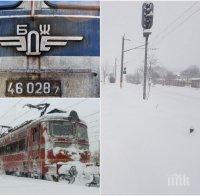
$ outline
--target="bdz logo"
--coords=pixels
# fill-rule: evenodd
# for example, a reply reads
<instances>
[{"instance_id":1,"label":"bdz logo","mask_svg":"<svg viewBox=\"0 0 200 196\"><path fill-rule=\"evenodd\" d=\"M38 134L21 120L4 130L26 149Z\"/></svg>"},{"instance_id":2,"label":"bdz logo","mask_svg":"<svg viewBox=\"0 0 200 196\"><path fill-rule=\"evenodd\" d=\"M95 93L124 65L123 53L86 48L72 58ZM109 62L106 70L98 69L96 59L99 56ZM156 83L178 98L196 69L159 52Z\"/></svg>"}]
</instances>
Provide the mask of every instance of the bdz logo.
<instances>
[{"instance_id":1,"label":"bdz logo","mask_svg":"<svg viewBox=\"0 0 200 196\"><path fill-rule=\"evenodd\" d=\"M27 29L27 25L17 25L17 36L14 36L0 37L0 45L3 46L15 46L17 51L26 52L26 55L39 55L44 51L49 51L51 48L51 46L64 46L66 45L68 41L79 41L83 40L83 36L50 36L50 26L49 24L45 24L43 25L39 25L39 29L40 33L34 30L28 32Z\"/></svg>"}]
</instances>

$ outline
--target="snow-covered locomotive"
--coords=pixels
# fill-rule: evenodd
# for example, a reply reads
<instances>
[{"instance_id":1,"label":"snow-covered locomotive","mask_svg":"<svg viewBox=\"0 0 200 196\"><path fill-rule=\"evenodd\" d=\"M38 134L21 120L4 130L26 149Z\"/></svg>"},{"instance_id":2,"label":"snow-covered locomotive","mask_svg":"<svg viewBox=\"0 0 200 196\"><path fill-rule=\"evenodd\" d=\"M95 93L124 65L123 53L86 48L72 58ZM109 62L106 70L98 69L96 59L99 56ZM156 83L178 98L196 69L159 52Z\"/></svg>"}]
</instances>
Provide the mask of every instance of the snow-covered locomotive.
<instances>
[{"instance_id":1,"label":"snow-covered locomotive","mask_svg":"<svg viewBox=\"0 0 200 196\"><path fill-rule=\"evenodd\" d=\"M68 117L56 109L52 111L36 120L28 121L17 127L8 130L6 134L1 135L0 140L0 170L8 174L46 179L51 179L57 181L63 179L69 180L69 182L74 181L79 169L85 167L90 160L89 143L87 129L87 125L80 119L75 111L71 111Z\"/></svg>"}]
</instances>

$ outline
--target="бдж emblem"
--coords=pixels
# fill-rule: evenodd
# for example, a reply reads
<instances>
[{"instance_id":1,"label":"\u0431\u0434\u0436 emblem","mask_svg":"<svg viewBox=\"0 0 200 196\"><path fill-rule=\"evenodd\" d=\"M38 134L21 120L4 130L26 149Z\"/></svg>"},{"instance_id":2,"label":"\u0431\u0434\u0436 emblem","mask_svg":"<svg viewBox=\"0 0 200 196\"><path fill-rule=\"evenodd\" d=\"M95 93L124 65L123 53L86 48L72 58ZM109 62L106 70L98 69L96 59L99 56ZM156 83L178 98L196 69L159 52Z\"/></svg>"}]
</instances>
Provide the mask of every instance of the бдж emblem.
<instances>
[{"instance_id":1,"label":"\u0431\u0434\u0436 emblem","mask_svg":"<svg viewBox=\"0 0 200 196\"><path fill-rule=\"evenodd\" d=\"M83 40L83 36L50 36L50 24L44 24L39 26L40 33L34 30L28 32L27 29L27 25L17 25L17 36L12 36L0 37L0 45L3 46L15 46L17 51L27 52L26 53L26 55L39 55L44 51L49 51L52 45L53 46L65 46L67 43L67 41L79 41Z\"/></svg>"}]
</instances>

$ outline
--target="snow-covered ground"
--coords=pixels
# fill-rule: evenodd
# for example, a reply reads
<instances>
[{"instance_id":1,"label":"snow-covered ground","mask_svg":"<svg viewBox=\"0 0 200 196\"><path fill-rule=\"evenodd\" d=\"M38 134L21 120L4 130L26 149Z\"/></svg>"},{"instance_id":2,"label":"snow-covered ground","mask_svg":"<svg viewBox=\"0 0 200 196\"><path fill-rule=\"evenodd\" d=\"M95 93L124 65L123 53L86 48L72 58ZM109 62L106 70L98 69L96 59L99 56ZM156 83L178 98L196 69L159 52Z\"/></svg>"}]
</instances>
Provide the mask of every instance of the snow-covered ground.
<instances>
[{"instance_id":1,"label":"snow-covered ground","mask_svg":"<svg viewBox=\"0 0 200 196\"><path fill-rule=\"evenodd\" d=\"M54 182L45 180L33 179L29 178L19 177L4 175L0 175L0 195L9 195L13 194L18 195L44 195L42 194L49 195L79 195L77 194L84 195L96 195L100 194L100 188L82 186L78 185L73 185L69 184L66 182Z\"/></svg>"},{"instance_id":2,"label":"snow-covered ground","mask_svg":"<svg viewBox=\"0 0 200 196\"><path fill-rule=\"evenodd\" d=\"M101 170L102 183L101 185L103 194L200 194L200 90L187 87L174 87L158 86L152 87L150 96L147 102L142 100L142 85L125 84L121 90L117 84L104 84L102 87L102 100L101 119L102 123L101 130L101 161L102 159ZM189 131L192 126L194 131L191 135ZM180 179L172 177L175 174L179 175Z\"/></svg>"}]
</instances>

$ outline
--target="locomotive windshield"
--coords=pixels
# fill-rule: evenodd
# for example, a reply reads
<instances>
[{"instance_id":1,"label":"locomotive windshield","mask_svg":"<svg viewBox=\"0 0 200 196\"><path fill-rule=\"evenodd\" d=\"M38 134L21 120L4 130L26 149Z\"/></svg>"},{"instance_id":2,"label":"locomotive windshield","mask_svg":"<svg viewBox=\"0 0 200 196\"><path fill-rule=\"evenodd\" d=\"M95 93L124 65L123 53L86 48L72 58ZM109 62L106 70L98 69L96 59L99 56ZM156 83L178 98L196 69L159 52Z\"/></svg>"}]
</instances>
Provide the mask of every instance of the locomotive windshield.
<instances>
[{"instance_id":1,"label":"locomotive windshield","mask_svg":"<svg viewBox=\"0 0 200 196\"><path fill-rule=\"evenodd\" d=\"M66 136L72 138L74 136L73 125L71 122L65 121L54 121L50 122L50 134L54 136Z\"/></svg>"},{"instance_id":2,"label":"locomotive windshield","mask_svg":"<svg viewBox=\"0 0 200 196\"><path fill-rule=\"evenodd\" d=\"M77 135L78 139L84 140L88 140L88 138L87 127L79 124L77 124Z\"/></svg>"}]
</instances>

